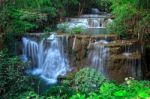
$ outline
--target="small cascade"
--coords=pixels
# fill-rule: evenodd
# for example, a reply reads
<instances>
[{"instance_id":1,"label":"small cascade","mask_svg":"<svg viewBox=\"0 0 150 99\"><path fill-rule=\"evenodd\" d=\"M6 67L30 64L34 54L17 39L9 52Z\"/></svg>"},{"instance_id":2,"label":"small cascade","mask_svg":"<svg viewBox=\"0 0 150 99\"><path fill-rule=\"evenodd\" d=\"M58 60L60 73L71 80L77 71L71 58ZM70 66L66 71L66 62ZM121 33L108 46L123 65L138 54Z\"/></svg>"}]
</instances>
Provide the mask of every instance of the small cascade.
<instances>
[{"instance_id":1,"label":"small cascade","mask_svg":"<svg viewBox=\"0 0 150 99\"><path fill-rule=\"evenodd\" d=\"M23 52L22 60L25 62L29 61L28 60L28 58L30 58L32 62L32 65L38 65L37 62L38 61L37 54L39 47L38 48L38 43L29 39L25 38L22 38L23 44L24 45Z\"/></svg>"},{"instance_id":2,"label":"small cascade","mask_svg":"<svg viewBox=\"0 0 150 99\"><path fill-rule=\"evenodd\" d=\"M78 17L72 18L68 18L67 17L66 22L61 23L57 25L58 30L61 31L62 27L66 27L66 29L62 31L64 32L68 32L72 31L76 28L81 28L83 31L80 33L87 34L105 34L109 32L106 30L106 26L107 28L108 24L111 24L113 20L109 18L111 16L107 15L91 14L85 14Z\"/></svg>"},{"instance_id":3,"label":"small cascade","mask_svg":"<svg viewBox=\"0 0 150 99\"><path fill-rule=\"evenodd\" d=\"M62 76L66 74L66 73L69 69L69 66L68 61L64 52L64 45L61 43L63 39L60 38L62 37L58 37L54 34L53 34L45 40L43 40L39 43L35 41L28 39L30 38L25 38L21 39L23 40L24 49L23 47L23 56L27 58L26 59L30 60L31 58L31 65L33 65L33 69L28 71L28 73L31 73L33 75L37 75L39 76L48 83L56 83L57 81L58 76ZM35 64L32 64L33 63Z\"/></svg>"},{"instance_id":4,"label":"small cascade","mask_svg":"<svg viewBox=\"0 0 150 99\"><path fill-rule=\"evenodd\" d=\"M109 48L105 46L104 45L104 44L108 44L108 42L104 40L100 40L100 41L94 43L94 45L92 49L89 53L88 58L92 67L93 67L97 70L101 72L103 75L107 76L106 65L107 67L107 61L109 54Z\"/></svg>"},{"instance_id":5,"label":"small cascade","mask_svg":"<svg viewBox=\"0 0 150 99\"><path fill-rule=\"evenodd\" d=\"M78 18L70 18L69 21L69 26L70 28L78 26L84 26L86 28L99 28L105 25L102 24L105 24L104 19L105 18L95 15L90 16L92 15L85 15L87 16L83 16Z\"/></svg>"},{"instance_id":6,"label":"small cascade","mask_svg":"<svg viewBox=\"0 0 150 99\"><path fill-rule=\"evenodd\" d=\"M89 28L97 28L101 27L100 23L101 25L100 19L95 19L97 18L93 19L89 19L89 23L88 21L89 25Z\"/></svg>"},{"instance_id":7,"label":"small cascade","mask_svg":"<svg viewBox=\"0 0 150 99\"><path fill-rule=\"evenodd\" d=\"M42 66L44 62L44 55L45 57L44 52L43 44L44 40L42 40L39 45L39 50L37 54L38 60L38 65L36 65L40 68L42 68Z\"/></svg>"},{"instance_id":8,"label":"small cascade","mask_svg":"<svg viewBox=\"0 0 150 99\"><path fill-rule=\"evenodd\" d=\"M139 53L138 52L134 52L132 51L134 48L134 46L127 46L125 45L123 56L125 56L126 60L124 64L125 64L126 67L125 67L129 75L130 75L135 78L140 78L141 76L141 62L140 58L138 58Z\"/></svg>"}]
</instances>

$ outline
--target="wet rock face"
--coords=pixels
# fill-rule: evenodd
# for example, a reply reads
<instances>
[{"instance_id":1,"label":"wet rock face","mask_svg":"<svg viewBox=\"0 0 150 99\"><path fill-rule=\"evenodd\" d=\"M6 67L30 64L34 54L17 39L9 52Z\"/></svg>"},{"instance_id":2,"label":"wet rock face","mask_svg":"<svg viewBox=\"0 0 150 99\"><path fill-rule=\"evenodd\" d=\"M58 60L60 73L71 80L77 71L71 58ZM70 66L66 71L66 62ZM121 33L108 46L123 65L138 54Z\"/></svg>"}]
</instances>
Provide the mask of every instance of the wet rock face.
<instances>
[{"instance_id":1,"label":"wet rock face","mask_svg":"<svg viewBox=\"0 0 150 99\"><path fill-rule=\"evenodd\" d=\"M82 37L75 35L77 36L69 37L69 47L68 48L69 54L68 54L70 61L71 66L79 67L78 66L80 67L83 66L88 65L87 57L88 53L88 51L87 47L89 43L90 40L88 36L82 36Z\"/></svg>"},{"instance_id":2,"label":"wet rock face","mask_svg":"<svg viewBox=\"0 0 150 99\"><path fill-rule=\"evenodd\" d=\"M133 58L129 57L125 57L122 55L118 55L114 56L109 56L111 57L108 62L109 65L107 69L108 71L108 77L112 80L116 80L118 82L123 82L125 77L133 77L137 79L140 79L141 77L141 68L140 57L135 57Z\"/></svg>"},{"instance_id":3,"label":"wet rock face","mask_svg":"<svg viewBox=\"0 0 150 99\"><path fill-rule=\"evenodd\" d=\"M109 79L114 80L116 80L118 82L123 82L125 77L133 77L137 79L140 79L142 77L141 68L141 55L138 50L138 46L137 41L123 41L123 43L118 44L114 44L114 46L111 45L110 50L110 55L108 61L108 65L107 70ZM125 42L127 43L124 43Z\"/></svg>"},{"instance_id":4,"label":"wet rock face","mask_svg":"<svg viewBox=\"0 0 150 99\"><path fill-rule=\"evenodd\" d=\"M107 73L106 75L107 75L109 79L114 80L118 82L123 82L125 77L129 77L130 76L138 79L141 78L141 61L140 63L141 56L139 52L138 51L138 46L137 41L128 41L116 40L111 42L111 41L107 44L97 44L97 46L105 46L109 48L109 55L107 61L106 67L104 68ZM88 57L89 53L92 51L94 51L94 46L95 48L94 42L102 39L105 39L100 36L86 36L80 35L82 36L75 36L70 39L73 39L68 41L73 43L68 46L73 46L72 48L72 52L68 55L70 55L70 62L71 66L74 66L79 68L85 66L89 66L91 65L89 60ZM74 43L76 44L73 44Z\"/></svg>"},{"instance_id":5,"label":"wet rock face","mask_svg":"<svg viewBox=\"0 0 150 99\"><path fill-rule=\"evenodd\" d=\"M115 48L111 48L111 51L110 49L109 53L114 55L121 54L121 48L119 47L113 47Z\"/></svg>"},{"instance_id":6,"label":"wet rock face","mask_svg":"<svg viewBox=\"0 0 150 99\"><path fill-rule=\"evenodd\" d=\"M93 36L85 35L76 35L72 36L69 36L68 39L68 48L65 49L68 50L68 56L70 61L69 61L71 65L71 66L80 67L86 66L90 66L89 60L88 57L89 53L92 49L89 48L91 47L90 44L95 42L96 41L102 40L106 39L113 40L117 39L117 36L113 35L91 35Z\"/></svg>"},{"instance_id":7,"label":"wet rock face","mask_svg":"<svg viewBox=\"0 0 150 99\"><path fill-rule=\"evenodd\" d=\"M72 51L73 50L75 52L81 51L82 49L81 39L80 39L76 37L75 37L73 41Z\"/></svg>"}]
</instances>

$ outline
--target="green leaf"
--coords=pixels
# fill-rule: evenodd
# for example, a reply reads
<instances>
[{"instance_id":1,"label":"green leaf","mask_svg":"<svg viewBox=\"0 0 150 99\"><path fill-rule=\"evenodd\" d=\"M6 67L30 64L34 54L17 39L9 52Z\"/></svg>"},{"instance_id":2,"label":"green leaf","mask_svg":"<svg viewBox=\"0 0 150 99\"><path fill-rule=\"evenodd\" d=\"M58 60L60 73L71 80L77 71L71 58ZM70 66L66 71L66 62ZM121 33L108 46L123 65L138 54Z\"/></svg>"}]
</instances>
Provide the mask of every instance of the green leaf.
<instances>
[{"instance_id":1,"label":"green leaf","mask_svg":"<svg viewBox=\"0 0 150 99\"><path fill-rule=\"evenodd\" d=\"M139 94L139 95L141 98L145 98L150 97L150 94L146 93L145 91L141 91Z\"/></svg>"},{"instance_id":2,"label":"green leaf","mask_svg":"<svg viewBox=\"0 0 150 99\"><path fill-rule=\"evenodd\" d=\"M114 96L117 96L121 97L126 95L128 93L124 90L121 90L114 92Z\"/></svg>"}]
</instances>

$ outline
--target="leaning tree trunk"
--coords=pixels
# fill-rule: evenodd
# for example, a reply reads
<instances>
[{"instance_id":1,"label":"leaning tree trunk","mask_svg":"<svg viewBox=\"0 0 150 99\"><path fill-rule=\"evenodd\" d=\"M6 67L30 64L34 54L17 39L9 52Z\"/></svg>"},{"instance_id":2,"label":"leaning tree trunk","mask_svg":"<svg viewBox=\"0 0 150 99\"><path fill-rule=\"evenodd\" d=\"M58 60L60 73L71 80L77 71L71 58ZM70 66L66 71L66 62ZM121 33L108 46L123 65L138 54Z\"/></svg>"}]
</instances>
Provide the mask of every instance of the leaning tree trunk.
<instances>
[{"instance_id":1,"label":"leaning tree trunk","mask_svg":"<svg viewBox=\"0 0 150 99\"><path fill-rule=\"evenodd\" d=\"M2 40L3 36L4 35L0 34L0 50L4 49L3 48L3 38Z\"/></svg>"},{"instance_id":2,"label":"leaning tree trunk","mask_svg":"<svg viewBox=\"0 0 150 99\"><path fill-rule=\"evenodd\" d=\"M84 9L82 5L79 3L79 5L78 16L79 16L83 13L83 9Z\"/></svg>"},{"instance_id":3,"label":"leaning tree trunk","mask_svg":"<svg viewBox=\"0 0 150 99\"><path fill-rule=\"evenodd\" d=\"M88 1L84 1L80 3L79 4L78 16L81 16L79 15L83 14L83 12L86 7L86 2Z\"/></svg>"}]
</instances>

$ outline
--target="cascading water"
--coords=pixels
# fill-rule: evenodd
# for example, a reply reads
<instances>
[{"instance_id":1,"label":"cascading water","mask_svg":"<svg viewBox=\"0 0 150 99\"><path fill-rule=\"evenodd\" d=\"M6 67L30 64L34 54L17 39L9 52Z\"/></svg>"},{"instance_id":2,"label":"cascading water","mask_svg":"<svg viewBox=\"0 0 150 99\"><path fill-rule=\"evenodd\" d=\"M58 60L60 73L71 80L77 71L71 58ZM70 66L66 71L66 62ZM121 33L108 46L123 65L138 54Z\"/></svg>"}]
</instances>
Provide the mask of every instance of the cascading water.
<instances>
[{"instance_id":1,"label":"cascading water","mask_svg":"<svg viewBox=\"0 0 150 99\"><path fill-rule=\"evenodd\" d=\"M92 46L93 47L89 53L89 54L88 58L92 67L93 67L104 75L107 76L106 65L107 67L107 61L109 54L109 48L104 45L109 43L108 42L104 40L100 40L100 41L94 43Z\"/></svg>"},{"instance_id":2,"label":"cascading water","mask_svg":"<svg viewBox=\"0 0 150 99\"><path fill-rule=\"evenodd\" d=\"M64 52L64 48L62 43L61 42L61 38L57 37L57 36L53 34L45 40L43 40L39 43L28 38L25 38L25 37L21 40L23 40L24 49L23 47L23 52L24 60L26 61L30 59L34 69L33 69L29 71L28 72L34 75L38 75L48 83L56 83L57 81L58 76L62 75L62 76L66 74L66 73L69 69L68 61Z\"/></svg>"},{"instance_id":3,"label":"cascading water","mask_svg":"<svg viewBox=\"0 0 150 99\"><path fill-rule=\"evenodd\" d=\"M97 28L101 27L101 23L102 24L100 20L102 19L99 18L92 18L88 19L89 21L88 22L89 28Z\"/></svg>"},{"instance_id":4,"label":"cascading water","mask_svg":"<svg viewBox=\"0 0 150 99\"><path fill-rule=\"evenodd\" d=\"M104 15L92 14L84 14L86 15L82 15L76 18L68 18L66 21L66 22L61 23L57 25L57 28L61 30L64 27L66 27L65 32L69 32L74 30L74 28L79 28L79 27L83 30L82 33L91 34L100 34L104 33L102 34L108 33L106 29L107 25L112 23L112 19L110 19L108 15Z\"/></svg>"},{"instance_id":5,"label":"cascading water","mask_svg":"<svg viewBox=\"0 0 150 99\"><path fill-rule=\"evenodd\" d=\"M77 18L70 18L69 25L70 28L78 26L83 26L87 28L98 28L105 27L105 25L103 25L107 22L104 22L104 18L99 16L99 17L96 15L91 16L89 15L90 16L87 15L85 16L84 16Z\"/></svg>"},{"instance_id":6,"label":"cascading water","mask_svg":"<svg viewBox=\"0 0 150 99\"><path fill-rule=\"evenodd\" d=\"M139 57L135 54L139 54L135 51L133 53L132 48L133 50L135 46L131 45L133 46L126 46L126 44L124 50L125 52L123 54L124 57L125 55L126 59L125 63L124 63L126 67L125 67L128 73L129 74L133 77L139 79L137 78L141 78L141 73L142 75L141 70L141 62L140 58L137 58Z\"/></svg>"},{"instance_id":7,"label":"cascading water","mask_svg":"<svg viewBox=\"0 0 150 99\"><path fill-rule=\"evenodd\" d=\"M38 65L37 62L38 56L37 58L38 47L38 43L29 39L25 38L22 38L23 44L24 45L23 52L22 60L25 62L29 61L28 60L28 57L30 57L32 62L32 65L35 65L33 66Z\"/></svg>"}]
</instances>

